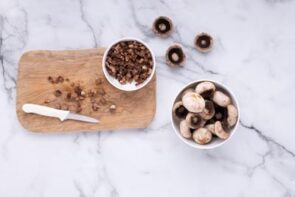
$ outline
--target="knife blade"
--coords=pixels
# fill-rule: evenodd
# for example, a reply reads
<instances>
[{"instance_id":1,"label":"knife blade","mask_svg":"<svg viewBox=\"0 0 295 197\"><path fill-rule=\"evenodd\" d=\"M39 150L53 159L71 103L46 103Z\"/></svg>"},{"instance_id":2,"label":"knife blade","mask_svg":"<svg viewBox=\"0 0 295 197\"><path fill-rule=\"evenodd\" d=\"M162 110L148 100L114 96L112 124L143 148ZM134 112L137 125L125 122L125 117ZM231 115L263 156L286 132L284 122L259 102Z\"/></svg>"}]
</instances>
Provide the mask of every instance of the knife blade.
<instances>
[{"instance_id":1,"label":"knife blade","mask_svg":"<svg viewBox=\"0 0 295 197\"><path fill-rule=\"evenodd\" d=\"M26 113L32 113L44 116L58 118L62 121L69 119L74 120L93 123L99 123L99 120L96 119L91 117L74 113L69 111L63 110L61 110L45 106L34 104L25 104L22 106L22 110Z\"/></svg>"}]
</instances>

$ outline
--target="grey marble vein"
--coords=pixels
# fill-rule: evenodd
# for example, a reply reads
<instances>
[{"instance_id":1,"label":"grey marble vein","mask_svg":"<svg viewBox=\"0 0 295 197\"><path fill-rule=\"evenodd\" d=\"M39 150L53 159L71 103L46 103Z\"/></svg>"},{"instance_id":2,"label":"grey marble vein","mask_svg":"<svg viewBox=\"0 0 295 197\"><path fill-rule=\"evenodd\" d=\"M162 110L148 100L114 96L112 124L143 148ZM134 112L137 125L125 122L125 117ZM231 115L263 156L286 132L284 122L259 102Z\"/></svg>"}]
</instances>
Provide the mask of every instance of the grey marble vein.
<instances>
[{"instance_id":1,"label":"grey marble vein","mask_svg":"<svg viewBox=\"0 0 295 197\"><path fill-rule=\"evenodd\" d=\"M241 121L240 122L241 126L255 132L262 140L268 143L271 143L277 146L283 150L291 156L295 158L295 153L287 148L283 145L273 139L272 138L265 135L264 135L262 131L251 125L252 126L249 126L245 124Z\"/></svg>"},{"instance_id":2,"label":"grey marble vein","mask_svg":"<svg viewBox=\"0 0 295 197\"><path fill-rule=\"evenodd\" d=\"M93 47L96 48L98 47L97 39L96 38L96 34L93 28L90 24L88 20L86 18L84 8L85 10L84 2L85 4L84 0L78 0L79 4L80 13L81 15L81 19L89 29L91 33L93 39L93 43L94 43Z\"/></svg>"}]
</instances>

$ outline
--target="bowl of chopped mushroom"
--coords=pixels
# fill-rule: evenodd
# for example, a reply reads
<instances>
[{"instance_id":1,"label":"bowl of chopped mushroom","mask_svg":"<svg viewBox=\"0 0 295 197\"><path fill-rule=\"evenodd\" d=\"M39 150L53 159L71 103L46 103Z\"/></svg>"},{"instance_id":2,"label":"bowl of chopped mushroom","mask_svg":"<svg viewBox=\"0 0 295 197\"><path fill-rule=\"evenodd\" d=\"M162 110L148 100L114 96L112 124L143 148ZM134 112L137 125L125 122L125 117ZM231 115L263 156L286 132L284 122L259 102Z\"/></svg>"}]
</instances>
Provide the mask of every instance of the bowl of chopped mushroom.
<instances>
[{"instance_id":1,"label":"bowl of chopped mushroom","mask_svg":"<svg viewBox=\"0 0 295 197\"><path fill-rule=\"evenodd\" d=\"M208 80L197 80L187 85L179 92L174 101L171 112L171 121L176 134L184 143L195 148L202 149L212 149L220 146L229 140L235 132L237 128L239 120L239 108L237 100L233 93L229 89L219 82Z\"/></svg>"},{"instance_id":2,"label":"bowl of chopped mushroom","mask_svg":"<svg viewBox=\"0 0 295 197\"><path fill-rule=\"evenodd\" d=\"M133 91L138 90L142 88L148 84L152 79L155 72L155 57L151 49L146 43L141 40L134 38L127 37L118 40L112 43L106 50L103 56L102 63L102 69L105 76L109 83L115 87L121 90L126 91Z\"/></svg>"}]
</instances>

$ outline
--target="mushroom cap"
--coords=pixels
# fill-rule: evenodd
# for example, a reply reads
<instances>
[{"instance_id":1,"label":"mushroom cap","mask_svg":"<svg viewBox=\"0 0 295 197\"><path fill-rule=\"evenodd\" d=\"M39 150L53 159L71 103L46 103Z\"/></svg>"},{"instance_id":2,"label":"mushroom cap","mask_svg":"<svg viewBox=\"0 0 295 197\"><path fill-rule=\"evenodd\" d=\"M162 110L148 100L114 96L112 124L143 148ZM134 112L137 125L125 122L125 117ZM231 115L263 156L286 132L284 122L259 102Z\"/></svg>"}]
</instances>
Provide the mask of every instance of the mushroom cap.
<instances>
[{"instance_id":1,"label":"mushroom cap","mask_svg":"<svg viewBox=\"0 0 295 197\"><path fill-rule=\"evenodd\" d=\"M212 97L213 102L214 102L218 105L222 107L225 107L231 103L231 100L229 96L224 93L220 91L215 91L213 95L213 99Z\"/></svg>"},{"instance_id":2,"label":"mushroom cap","mask_svg":"<svg viewBox=\"0 0 295 197\"><path fill-rule=\"evenodd\" d=\"M212 118L215 114L215 108L213 102L208 100L205 100L205 109L201 112L199 113L202 118L206 120L208 120Z\"/></svg>"},{"instance_id":3,"label":"mushroom cap","mask_svg":"<svg viewBox=\"0 0 295 197\"><path fill-rule=\"evenodd\" d=\"M169 18L165 16L158 16L160 17L156 18L153 24L153 30L155 34L159 36L164 38L170 36L174 28L173 25L172 20Z\"/></svg>"},{"instance_id":4,"label":"mushroom cap","mask_svg":"<svg viewBox=\"0 0 295 197\"><path fill-rule=\"evenodd\" d=\"M197 36L196 36L194 41L196 49L201 52L206 53L204 52L209 52L211 49L213 45L213 40L212 36L211 36L207 33L204 32L197 34Z\"/></svg>"},{"instance_id":5,"label":"mushroom cap","mask_svg":"<svg viewBox=\"0 0 295 197\"><path fill-rule=\"evenodd\" d=\"M183 48L180 44L175 43L169 47L166 51L165 58L166 56L166 64L173 67L179 66L183 66L184 63L186 58Z\"/></svg>"},{"instance_id":6,"label":"mushroom cap","mask_svg":"<svg viewBox=\"0 0 295 197\"><path fill-rule=\"evenodd\" d=\"M186 123L188 127L195 129L202 127L205 125L206 121L202 119L200 115L199 114L191 113L192 112L188 113L185 120L186 120Z\"/></svg>"},{"instance_id":7,"label":"mushroom cap","mask_svg":"<svg viewBox=\"0 0 295 197\"><path fill-rule=\"evenodd\" d=\"M193 137L194 141L201 145L209 143L212 139L212 135L210 131L208 129L204 128L200 128L196 130L193 133Z\"/></svg>"},{"instance_id":8,"label":"mushroom cap","mask_svg":"<svg viewBox=\"0 0 295 197\"><path fill-rule=\"evenodd\" d=\"M189 139L187 138L191 138L192 134L190 130L190 129L186 123L185 119L184 121L183 119L180 123L180 132L181 136L184 136L182 137Z\"/></svg>"},{"instance_id":9,"label":"mushroom cap","mask_svg":"<svg viewBox=\"0 0 295 197\"><path fill-rule=\"evenodd\" d=\"M205 102L202 96L194 92L187 92L182 98L183 105L185 106L188 111L196 113L201 112L204 110L205 106Z\"/></svg>"},{"instance_id":10,"label":"mushroom cap","mask_svg":"<svg viewBox=\"0 0 295 197\"><path fill-rule=\"evenodd\" d=\"M214 83L207 81L205 81L200 83L196 86L195 91L202 96L204 97L202 98L210 98L213 94L216 89L215 85L214 84Z\"/></svg>"},{"instance_id":11,"label":"mushroom cap","mask_svg":"<svg viewBox=\"0 0 295 197\"><path fill-rule=\"evenodd\" d=\"M183 105L182 101L179 101L175 103L173 107L173 113L174 117L181 119L184 119L188 113L188 111Z\"/></svg>"},{"instance_id":12,"label":"mushroom cap","mask_svg":"<svg viewBox=\"0 0 295 197\"><path fill-rule=\"evenodd\" d=\"M237 121L238 116L238 112L236 107L233 105L231 104L227 106L227 111L228 115L227 120L227 125L229 128L235 125Z\"/></svg>"},{"instance_id":13,"label":"mushroom cap","mask_svg":"<svg viewBox=\"0 0 295 197\"><path fill-rule=\"evenodd\" d=\"M214 125L214 134L220 138L222 139L226 139L228 138L230 134L223 129L222 124L220 121L216 121Z\"/></svg>"},{"instance_id":14,"label":"mushroom cap","mask_svg":"<svg viewBox=\"0 0 295 197\"><path fill-rule=\"evenodd\" d=\"M185 89L182 93L182 98L186 93L190 92L194 92L196 91L192 88L187 88L189 89Z\"/></svg>"}]
</instances>

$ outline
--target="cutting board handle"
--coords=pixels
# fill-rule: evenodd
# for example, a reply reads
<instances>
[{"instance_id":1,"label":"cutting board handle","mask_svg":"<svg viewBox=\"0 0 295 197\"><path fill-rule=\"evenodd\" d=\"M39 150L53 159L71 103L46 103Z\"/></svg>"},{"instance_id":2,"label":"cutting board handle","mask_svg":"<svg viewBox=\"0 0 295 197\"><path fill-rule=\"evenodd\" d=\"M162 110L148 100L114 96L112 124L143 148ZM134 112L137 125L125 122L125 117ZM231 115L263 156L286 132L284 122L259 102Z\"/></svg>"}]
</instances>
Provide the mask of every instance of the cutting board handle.
<instances>
[{"instance_id":1,"label":"cutting board handle","mask_svg":"<svg viewBox=\"0 0 295 197\"><path fill-rule=\"evenodd\" d=\"M24 104L22 107L23 111L27 113L32 113L45 116L53 117L58 118L62 121L64 121L70 112L68 111L60 110L52 108L45 106L34 104Z\"/></svg>"}]
</instances>

